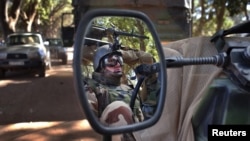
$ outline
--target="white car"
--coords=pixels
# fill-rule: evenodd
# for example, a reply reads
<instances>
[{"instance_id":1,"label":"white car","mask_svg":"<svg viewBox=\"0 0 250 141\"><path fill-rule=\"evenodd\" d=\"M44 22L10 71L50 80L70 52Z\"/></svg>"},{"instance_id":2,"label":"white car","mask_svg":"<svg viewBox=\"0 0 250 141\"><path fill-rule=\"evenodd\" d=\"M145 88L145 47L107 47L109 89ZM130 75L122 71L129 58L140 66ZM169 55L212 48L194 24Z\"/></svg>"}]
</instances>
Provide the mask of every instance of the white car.
<instances>
[{"instance_id":1,"label":"white car","mask_svg":"<svg viewBox=\"0 0 250 141\"><path fill-rule=\"evenodd\" d=\"M50 54L51 59L57 59L61 61L63 65L64 64L67 64L68 58L66 48L67 50L67 48L63 46L63 42L62 39L58 38L48 38L45 40L49 42L49 44L47 46L48 50L49 48Z\"/></svg>"},{"instance_id":2,"label":"white car","mask_svg":"<svg viewBox=\"0 0 250 141\"><path fill-rule=\"evenodd\" d=\"M39 77L45 77L46 73L46 70L51 67L50 54L49 50L44 46L48 44L48 43L43 41L42 35L38 33L14 33L7 36L6 45L7 46L0 48L0 77L4 77L6 72L8 71L29 70L33 73L38 74Z\"/></svg>"}]
</instances>

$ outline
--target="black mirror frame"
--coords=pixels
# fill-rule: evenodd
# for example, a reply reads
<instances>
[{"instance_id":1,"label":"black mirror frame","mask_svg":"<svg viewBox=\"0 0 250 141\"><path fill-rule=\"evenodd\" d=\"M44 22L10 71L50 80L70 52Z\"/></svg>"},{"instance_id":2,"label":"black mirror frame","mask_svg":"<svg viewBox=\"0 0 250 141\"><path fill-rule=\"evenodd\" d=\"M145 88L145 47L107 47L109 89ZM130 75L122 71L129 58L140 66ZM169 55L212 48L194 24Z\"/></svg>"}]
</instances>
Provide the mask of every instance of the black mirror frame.
<instances>
[{"instance_id":1,"label":"black mirror frame","mask_svg":"<svg viewBox=\"0 0 250 141\"><path fill-rule=\"evenodd\" d=\"M164 106L165 101L166 83L167 78L165 58L163 52L161 43L155 28L148 16L141 12L133 10L109 9L95 9L87 12L81 19L76 32L75 39L74 49L73 64L73 71L75 87L76 92L80 100L80 103L83 109L87 119L90 124L95 131L101 134L109 135L122 133L127 132L132 132L147 128L153 125L160 119ZM81 66L78 64L81 64L82 52L81 48L84 43L84 39L86 31L90 25L89 24L93 18L99 16L117 16L134 17L140 19L146 23L155 41L160 61L160 70L159 74L161 83L161 90L160 90L158 106L153 117L147 120L140 123L137 123L120 127L109 127L99 124L99 120L93 112L89 107L89 105L83 86L83 79Z\"/></svg>"}]
</instances>

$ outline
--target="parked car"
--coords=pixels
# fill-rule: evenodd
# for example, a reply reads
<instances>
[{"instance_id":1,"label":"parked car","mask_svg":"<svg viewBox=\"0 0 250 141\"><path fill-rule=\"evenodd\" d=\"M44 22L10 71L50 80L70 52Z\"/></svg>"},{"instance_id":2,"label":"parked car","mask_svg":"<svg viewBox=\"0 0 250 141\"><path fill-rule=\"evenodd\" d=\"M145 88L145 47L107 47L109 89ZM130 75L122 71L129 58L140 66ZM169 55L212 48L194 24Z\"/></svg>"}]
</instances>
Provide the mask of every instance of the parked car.
<instances>
[{"instance_id":1,"label":"parked car","mask_svg":"<svg viewBox=\"0 0 250 141\"><path fill-rule=\"evenodd\" d=\"M48 44L48 42L44 42L44 41L41 34L37 33L14 33L7 36L6 45L7 46L0 48L0 77L4 77L6 72L8 71L29 70L33 73L38 74L39 77L45 77L46 73L46 70L50 68L51 67L50 54L49 50L44 46Z\"/></svg>"},{"instance_id":2,"label":"parked car","mask_svg":"<svg viewBox=\"0 0 250 141\"><path fill-rule=\"evenodd\" d=\"M4 47L5 45L5 44L4 40L1 40L0 43L0 47Z\"/></svg>"},{"instance_id":3,"label":"parked car","mask_svg":"<svg viewBox=\"0 0 250 141\"><path fill-rule=\"evenodd\" d=\"M67 60L68 58L66 48L64 47L62 39L58 38L48 38L45 40L49 42L49 45L47 47L49 48L51 55L51 59L55 59L63 61L62 62L62 64L67 64Z\"/></svg>"}]
</instances>

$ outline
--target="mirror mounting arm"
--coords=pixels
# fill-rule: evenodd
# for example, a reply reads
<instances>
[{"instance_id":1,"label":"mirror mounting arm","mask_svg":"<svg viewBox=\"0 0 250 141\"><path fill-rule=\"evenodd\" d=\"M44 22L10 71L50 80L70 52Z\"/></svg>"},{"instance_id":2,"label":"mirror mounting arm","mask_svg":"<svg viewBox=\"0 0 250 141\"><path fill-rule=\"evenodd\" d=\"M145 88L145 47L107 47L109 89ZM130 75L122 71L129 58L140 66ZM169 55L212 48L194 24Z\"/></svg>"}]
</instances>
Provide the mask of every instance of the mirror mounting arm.
<instances>
[{"instance_id":1,"label":"mirror mounting arm","mask_svg":"<svg viewBox=\"0 0 250 141\"><path fill-rule=\"evenodd\" d=\"M142 84L144 80L145 76L140 76L135 88L132 94L132 96L130 102L130 106L133 111L134 106L137 96L137 95L139 91L140 87ZM141 104L141 100L140 102L140 106L143 106Z\"/></svg>"}]
</instances>

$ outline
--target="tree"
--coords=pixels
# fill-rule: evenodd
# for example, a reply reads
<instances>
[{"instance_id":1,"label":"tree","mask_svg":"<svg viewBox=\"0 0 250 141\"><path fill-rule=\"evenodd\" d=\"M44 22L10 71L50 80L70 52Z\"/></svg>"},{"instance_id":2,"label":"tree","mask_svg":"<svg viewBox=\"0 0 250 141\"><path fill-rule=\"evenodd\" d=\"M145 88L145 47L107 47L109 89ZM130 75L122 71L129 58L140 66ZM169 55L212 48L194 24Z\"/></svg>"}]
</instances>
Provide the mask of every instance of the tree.
<instances>
[{"instance_id":1,"label":"tree","mask_svg":"<svg viewBox=\"0 0 250 141\"><path fill-rule=\"evenodd\" d=\"M71 13L72 9L71 2L71 0L42 0L39 7L38 11L39 15L39 19L41 20L40 28L39 30L47 37L56 37L60 36L60 31L62 20L61 22L63 13ZM64 19L67 21L72 21L73 23L73 17L68 17Z\"/></svg>"},{"instance_id":2,"label":"tree","mask_svg":"<svg viewBox=\"0 0 250 141\"><path fill-rule=\"evenodd\" d=\"M20 17L21 17L20 19L21 23L24 23L25 31L30 32L32 31L32 26L36 17L37 17L37 11L39 4L40 1L38 0L23 0L22 9L21 7Z\"/></svg>"},{"instance_id":3,"label":"tree","mask_svg":"<svg viewBox=\"0 0 250 141\"><path fill-rule=\"evenodd\" d=\"M6 38L8 34L19 31L31 32L35 31L36 32L43 32L44 34L52 36L53 35L57 35L58 32L61 25L60 26L61 14L64 12L68 12L72 10L71 5L71 1L69 0L1 0L0 3L0 25L2 33L4 38Z\"/></svg>"},{"instance_id":4,"label":"tree","mask_svg":"<svg viewBox=\"0 0 250 141\"><path fill-rule=\"evenodd\" d=\"M228 0L228 3L227 8L229 12L230 16L234 16L238 14L243 13L246 18L246 20L249 20L249 14L248 16L247 6L250 1L248 0Z\"/></svg>"},{"instance_id":5,"label":"tree","mask_svg":"<svg viewBox=\"0 0 250 141\"><path fill-rule=\"evenodd\" d=\"M20 11L22 0L11 0L13 1L5 0L1 0L0 3L0 27L3 33L2 33L5 40L7 36L7 35L16 31L16 25L19 17Z\"/></svg>"},{"instance_id":6,"label":"tree","mask_svg":"<svg viewBox=\"0 0 250 141\"><path fill-rule=\"evenodd\" d=\"M134 49L138 49L143 51L147 51L151 53L157 59L158 59L157 54L155 47L154 41L152 38L152 36L148 29L148 28L144 22L138 19L130 17L131 18L126 17L122 17L116 16L118 17L106 17L96 18L93 23L94 25L104 29L107 28L112 28L116 30L120 31L137 35L141 35L146 36L150 39L147 39L142 37L122 36L124 35L119 36L119 42L127 47L131 47ZM108 42L113 42L113 39L111 39L112 37L106 40L110 41Z\"/></svg>"},{"instance_id":7,"label":"tree","mask_svg":"<svg viewBox=\"0 0 250 141\"><path fill-rule=\"evenodd\" d=\"M248 21L249 17L247 11L247 5L249 0L198 0L194 0L194 17L193 22L194 20L193 27L193 34L194 36L205 35L211 35L215 33L217 31L222 29L226 29L233 26L235 23L234 19L233 21L234 16L244 13L244 15Z\"/></svg>"}]
</instances>

